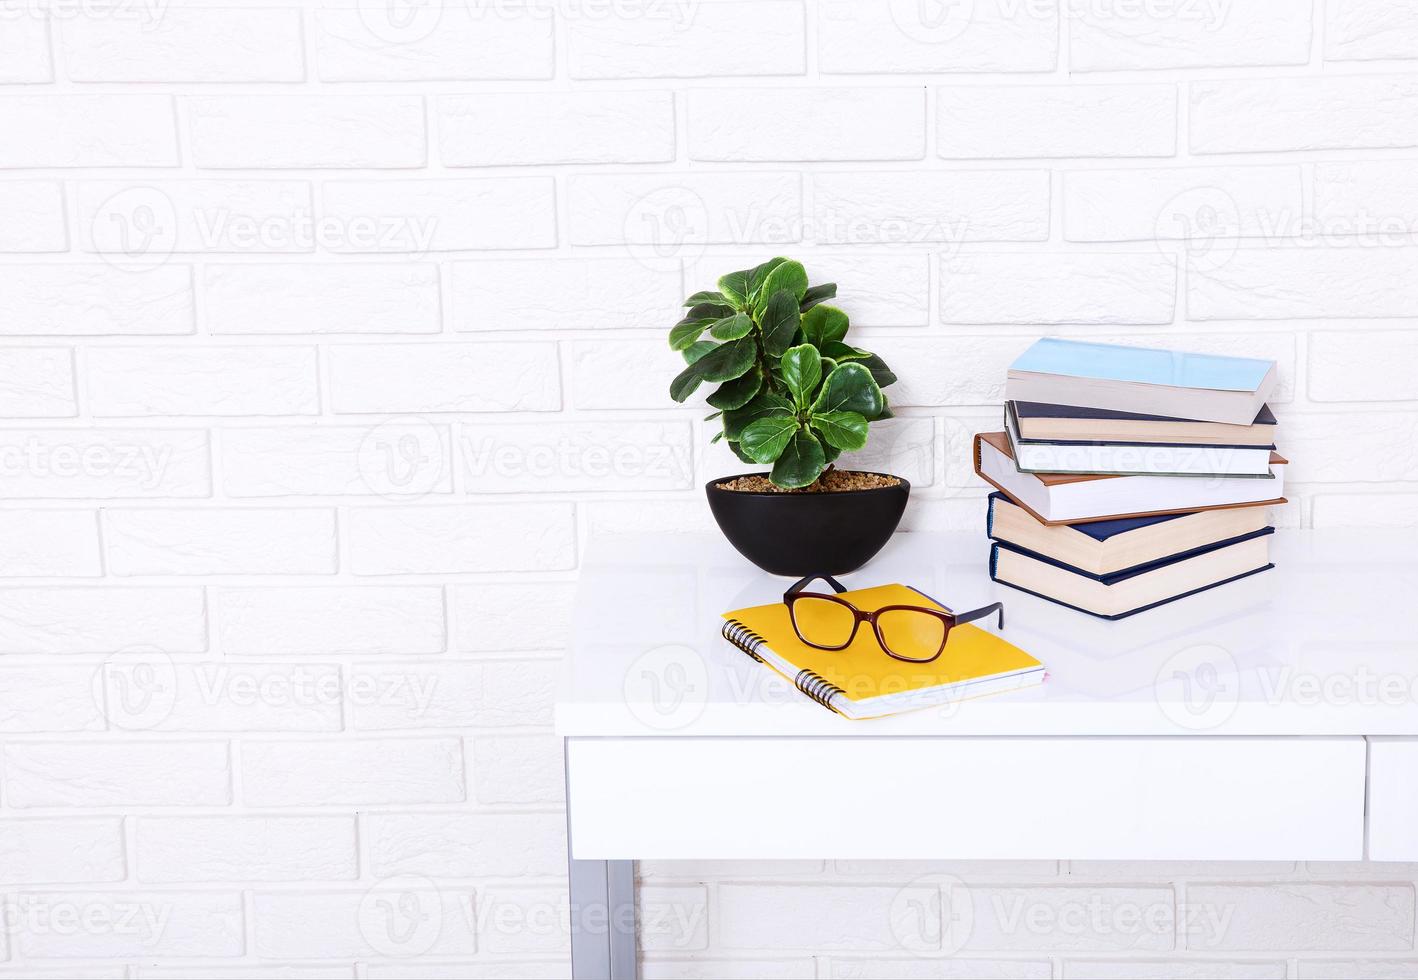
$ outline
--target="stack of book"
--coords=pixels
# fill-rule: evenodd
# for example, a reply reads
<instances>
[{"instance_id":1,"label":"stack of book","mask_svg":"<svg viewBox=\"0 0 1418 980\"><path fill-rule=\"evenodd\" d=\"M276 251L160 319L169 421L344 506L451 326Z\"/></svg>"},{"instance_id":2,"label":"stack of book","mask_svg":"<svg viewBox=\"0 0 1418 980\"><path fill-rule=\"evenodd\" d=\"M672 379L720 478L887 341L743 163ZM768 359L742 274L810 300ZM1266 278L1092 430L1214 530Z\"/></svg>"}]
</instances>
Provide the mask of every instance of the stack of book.
<instances>
[{"instance_id":1,"label":"stack of book","mask_svg":"<svg viewBox=\"0 0 1418 980\"><path fill-rule=\"evenodd\" d=\"M1116 619L1269 569L1268 505L1282 504L1287 461L1275 452L1276 422L1266 403L1278 379L1273 361L1050 339L1037 342L1008 369L1003 432L977 434L974 441L975 471L998 491L990 495L987 532L992 540L990 567L994 580L1091 614Z\"/></svg>"}]
</instances>

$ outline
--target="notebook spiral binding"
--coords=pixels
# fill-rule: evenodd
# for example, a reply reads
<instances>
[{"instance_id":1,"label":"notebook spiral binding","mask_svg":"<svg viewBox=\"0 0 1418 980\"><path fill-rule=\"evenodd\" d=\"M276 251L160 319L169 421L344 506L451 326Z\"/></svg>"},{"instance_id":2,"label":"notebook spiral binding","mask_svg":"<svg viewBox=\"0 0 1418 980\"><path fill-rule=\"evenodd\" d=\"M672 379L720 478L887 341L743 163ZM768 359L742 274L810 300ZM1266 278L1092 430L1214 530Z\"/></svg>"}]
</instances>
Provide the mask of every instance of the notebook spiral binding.
<instances>
[{"instance_id":1,"label":"notebook spiral binding","mask_svg":"<svg viewBox=\"0 0 1418 980\"><path fill-rule=\"evenodd\" d=\"M753 659L761 663L764 659L757 653L758 648L766 642L762 636L744 626L740 621L730 619L726 622L722 630L723 637L740 649Z\"/></svg>"},{"instance_id":2,"label":"notebook spiral binding","mask_svg":"<svg viewBox=\"0 0 1418 980\"><path fill-rule=\"evenodd\" d=\"M793 680L794 685L812 700L836 712L830 702L836 694L845 694L844 690L812 671L804 669L799 671ZM762 636L738 621L732 619L727 621L721 631L724 638L756 661L764 663L763 657L757 651L767 642Z\"/></svg>"},{"instance_id":3,"label":"notebook spiral binding","mask_svg":"<svg viewBox=\"0 0 1418 980\"><path fill-rule=\"evenodd\" d=\"M794 678L794 685L803 693L813 700L832 710L831 699L838 694L845 695L845 691L814 672L803 668Z\"/></svg>"}]
</instances>

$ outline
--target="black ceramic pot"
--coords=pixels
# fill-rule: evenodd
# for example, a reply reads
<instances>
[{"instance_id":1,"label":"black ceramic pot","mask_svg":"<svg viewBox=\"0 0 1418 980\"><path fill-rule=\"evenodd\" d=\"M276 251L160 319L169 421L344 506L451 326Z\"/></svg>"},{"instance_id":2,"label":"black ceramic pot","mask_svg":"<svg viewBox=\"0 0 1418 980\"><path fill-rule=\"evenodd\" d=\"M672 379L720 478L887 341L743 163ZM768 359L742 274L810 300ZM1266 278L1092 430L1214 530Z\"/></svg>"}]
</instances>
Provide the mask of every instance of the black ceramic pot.
<instances>
[{"instance_id":1,"label":"black ceramic pot","mask_svg":"<svg viewBox=\"0 0 1418 980\"><path fill-rule=\"evenodd\" d=\"M826 493L743 492L718 489L717 485L752 473L719 478L705 485L711 512L730 543L752 563L773 574L796 577L812 574L843 574L861 567L885 545L896 528L907 504L910 486L903 478L898 485L871 489Z\"/></svg>"}]
</instances>

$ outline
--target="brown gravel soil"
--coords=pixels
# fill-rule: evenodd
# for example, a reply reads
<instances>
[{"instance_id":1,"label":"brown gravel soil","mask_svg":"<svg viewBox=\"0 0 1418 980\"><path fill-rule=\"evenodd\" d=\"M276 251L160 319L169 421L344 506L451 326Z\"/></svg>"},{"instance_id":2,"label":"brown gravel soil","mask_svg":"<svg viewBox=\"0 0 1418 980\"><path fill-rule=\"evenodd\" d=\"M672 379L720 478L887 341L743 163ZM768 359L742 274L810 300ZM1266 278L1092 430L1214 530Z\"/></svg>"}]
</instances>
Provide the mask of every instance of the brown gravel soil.
<instances>
[{"instance_id":1,"label":"brown gravel soil","mask_svg":"<svg viewBox=\"0 0 1418 980\"><path fill-rule=\"evenodd\" d=\"M829 493L875 489L899 485L902 481L895 477L863 472L834 470L826 471L815 483L799 489L785 489L774 484L764 475L744 476L715 485L718 489L741 492L794 493Z\"/></svg>"}]
</instances>

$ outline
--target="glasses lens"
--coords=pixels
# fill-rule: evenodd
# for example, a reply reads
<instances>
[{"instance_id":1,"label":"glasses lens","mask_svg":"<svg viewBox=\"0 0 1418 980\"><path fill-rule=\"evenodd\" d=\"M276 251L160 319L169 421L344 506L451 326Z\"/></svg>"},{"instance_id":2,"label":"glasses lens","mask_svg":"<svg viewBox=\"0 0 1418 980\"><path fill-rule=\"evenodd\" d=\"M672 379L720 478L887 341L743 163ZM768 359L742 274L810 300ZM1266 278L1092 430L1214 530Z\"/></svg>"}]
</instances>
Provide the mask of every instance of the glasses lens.
<instances>
[{"instance_id":1,"label":"glasses lens","mask_svg":"<svg viewBox=\"0 0 1418 980\"><path fill-rule=\"evenodd\" d=\"M895 609L882 612L877 621L883 644L890 653L902 659L917 661L927 661L933 658L942 650L947 630L947 624L943 619L925 612L907 609Z\"/></svg>"},{"instance_id":2,"label":"glasses lens","mask_svg":"<svg viewBox=\"0 0 1418 980\"><path fill-rule=\"evenodd\" d=\"M854 611L844 604L830 599L805 596L799 596L792 602L792 616L800 636L808 643L828 647L839 647L847 644L852 635L855 619Z\"/></svg>"}]
</instances>

